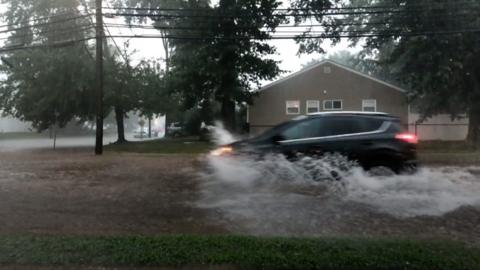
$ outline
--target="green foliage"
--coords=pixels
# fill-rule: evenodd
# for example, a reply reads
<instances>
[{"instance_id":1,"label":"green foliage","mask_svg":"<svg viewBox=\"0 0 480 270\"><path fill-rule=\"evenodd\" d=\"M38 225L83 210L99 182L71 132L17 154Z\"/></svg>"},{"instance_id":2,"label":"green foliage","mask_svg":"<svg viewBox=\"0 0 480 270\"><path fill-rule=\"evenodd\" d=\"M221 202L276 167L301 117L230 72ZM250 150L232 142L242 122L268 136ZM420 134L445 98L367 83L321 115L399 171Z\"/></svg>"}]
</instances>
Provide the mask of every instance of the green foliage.
<instances>
[{"instance_id":1,"label":"green foliage","mask_svg":"<svg viewBox=\"0 0 480 270\"><path fill-rule=\"evenodd\" d=\"M93 36L92 19L81 15L79 10L88 6L92 1L78 0L12 0L2 2L8 5L8 9L3 15L3 19L12 26L12 34L6 42L8 46L18 46L43 45L39 48L13 51L2 57L3 64L0 69L7 77L0 84L0 107L4 114L12 115L22 120L32 122L34 127L40 131L44 130L56 123L62 127L73 120L82 121L93 119L95 114L95 61L91 46L86 39ZM105 41L104 75L105 87L105 116L113 108L121 117L117 118L118 125L128 111L139 111L145 115L151 116L174 110L176 102L168 102L162 71L158 68L156 63L143 61L137 66L131 66L127 43L124 51L110 45Z\"/></svg>"},{"instance_id":2,"label":"green foliage","mask_svg":"<svg viewBox=\"0 0 480 270\"><path fill-rule=\"evenodd\" d=\"M173 36L189 36L193 39L182 39L170 40L169 44L172 54L168 61L168 69L167 76L169 89L180 97L179 101L183 104L186 109L198 109L206 116L205 121L211 121L216 115L216 103L222 104L220 113L223 119L234 124L235 120L235 104L252 101L251 90L259 86L261 81L274 79L280 72L276 61L268 58L276 52L275 48L269 45L266 41L270 35L267 30L274 30L283 19L273 15L274 9L278 7L280 3L275 0L245 0L241 1L227 0L220 1L218 6L212 7L208 1L169 1L165 2L149 0L119 0L117 4L150 8L185 8L190 16L168 19L157 20L154 25L158 27L160 32ZM176 29L164 30L160 26L175 26ZM159 12L151 10L149 14L153 16ZM256 37L256 40L237 37Z\"/></svg>"},{"instance_id":3,"label":"green foliage","mask_svg":"<svg viewBox=\"0 0 480 270\"><path fill-rule=\"evenodd\" d=\"M7 41L7 45L28 46L33 44L47 46L42 48L20 50L10 52L2 58L4 64L0 68L6 75L6 79L1 82L0 93L0 105L4 113L12 115L26 121L31 121L34 127L41 131L56 123L63 126L73 119L79 120L89 118L92 113L92 91L94 70L89 57L89 48L86 41L70 44L70 41L84 40L89 31L83 26L88 23L87 19L79 16L77 8L80 4L75 0L61 1L13 0L3 2L8 5L8 9L3 15L5 21L31 27L16 29L12 29L13 33ZM30 26L34 22L36 26Z\"/></svg>"},{"instance_id":4,"label":"green foliage","mask_svg":"<svg viewBox=\"0 0 480 270\"><path fill-rule=\"evenodd\" d=\"M346 33L357 37L359 33L370 36L363 39L356 37L351 39L352 43L364 42L364 54L371 55L380 63L380 68L392 74L394 78L410 89L409 96L423 117L427 118L439 113L449 113L454 117L467 113L470 119L469 138L476 143L480 143L480 33L471 29L480 29L480 2L476 0L458 2L454 0L438 0L427 3L405 0L361 0L343 2L348 7L368 6L370 11L377 6L377 10L394 9L396 12L372 12L362 15L358 13L348 15L325 28L328 33L336 37ZM303 52L321 51L321 39L299 40ZM312 11L322 11L313 7ZM324 2L323 0L311 2Z\"/></svg>"},{"instance_id":5,"label":"green foliage","mask_svg":"<svg viewBox=\"0 0 480 270\"><path fill-rule=\"evenodd\" d=\"M334 238L328 239L310 238L263 238L239 236L170 236L148 237L84 237L46 236L42 237L30 236L0 236L0 265L52 266L150 267L213 266L231 266L243 269L394 269L449 269L480 269L480 249L455 242L399 240L391 239L344 239Z\"/></svg>"}]
</instances>

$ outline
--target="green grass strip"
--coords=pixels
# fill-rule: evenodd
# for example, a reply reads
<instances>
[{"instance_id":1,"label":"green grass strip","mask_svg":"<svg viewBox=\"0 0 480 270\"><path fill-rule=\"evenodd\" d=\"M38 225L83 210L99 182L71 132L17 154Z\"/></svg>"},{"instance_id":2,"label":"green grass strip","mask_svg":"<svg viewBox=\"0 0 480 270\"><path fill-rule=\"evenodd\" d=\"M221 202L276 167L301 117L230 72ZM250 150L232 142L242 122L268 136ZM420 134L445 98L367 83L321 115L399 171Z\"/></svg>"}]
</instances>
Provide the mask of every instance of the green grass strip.
<instances>
[{"instance_id":1,"label":"green grass strip","mask_svg":"<svg viewBox=\"0 0 480 270\"><path fill-rule=\"evenodd\" d=\"M198 141L198 139L195 138L191 139L160 139L148 141L130 142L123 144L114 144L106 146L106 151L119 152L142 153L174 154L198 154L205 153L212 149L212 144L207 142Z\"/></svg>"},{"instance_id":2,"label":"green grass strip","mask_svg":"<svg viewBox=\"0 0 480 270\"><path fill-rule=\"evenodd\" d=\"M453 242L376 239L334 239L266 238L231 236L170 236L148 237L92 237L70 236L66 237L54 236L0 236L0 265L59 266L98 266L111 267L174 266L196 266L227 265L245 269L437 269L480 269L480 249L469 247L461 243Z\"/></svg>"}]
</instances>

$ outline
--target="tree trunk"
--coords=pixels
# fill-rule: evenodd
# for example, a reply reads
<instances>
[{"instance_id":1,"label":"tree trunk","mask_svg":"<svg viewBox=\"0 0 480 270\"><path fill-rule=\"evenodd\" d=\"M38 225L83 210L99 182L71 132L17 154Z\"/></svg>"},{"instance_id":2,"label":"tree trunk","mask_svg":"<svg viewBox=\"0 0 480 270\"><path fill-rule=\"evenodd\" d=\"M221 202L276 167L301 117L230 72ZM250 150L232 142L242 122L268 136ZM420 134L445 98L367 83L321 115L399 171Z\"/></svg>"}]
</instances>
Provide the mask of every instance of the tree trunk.
<instances>
[{"instance_id":1,"label":"tree trunk","mask_svg":"<svg viewBox=\"0 0 480 270\"><path fill-rule=\"evenodd\" d=\"M116 122L117 126L117 130L118 138L117 143L121 144L127 142L126 138L125 140L125 135L124 118L125 114L123 109L122 107L117 105L114 109L115 111Z\"/></svg>"},{"instance_id":2,"label":"tree trunk","mask_svg":"<svg viewBox=\"0 0 480 270\"><path fill-rule=\"evenodd\" d=\"M222 102L222 103L221 111L222 121L226 129L231 132L235 132L236 125L235 108L235 102L229 98L224 98Z\"/></svg>"},{"instance_id":3,"label":"tree trunk","mask_svg":"<svg viewBox=\"0 0 480 270\"><path fill-rule=\"evenodd\" d=\"M148 120L148 137L151 138L152 136L152 127L151 123L152 121L152 117L149 117Z\"/></svg>"},{"instance_id":4,"label":"tree trunk","mask_svg":"<svg viewBox=\"0 0 480 270\"><path fill-rule=\"evenodd\" d=\"M472 98L470 98L470 107L468 112L469 122L467 141L474 149L478 149L480 146L480 80L478 76L474 76L473 81L474 92ZM479 75L480 72L477 68L474 73L475 74Z\"/></svg>"},{"instance_id":5,"label":"tree trunk","mask_svg":"<svg viewBox=\"0 0 480 270\"><path fill-rule=\"evenodd\" d=\"M469 125L468 129L467 142L470 144L476 149L480 147L480 108L475 108L475 107L470 109L468 114L469 120Z\"/></svg>"}]
</instances>

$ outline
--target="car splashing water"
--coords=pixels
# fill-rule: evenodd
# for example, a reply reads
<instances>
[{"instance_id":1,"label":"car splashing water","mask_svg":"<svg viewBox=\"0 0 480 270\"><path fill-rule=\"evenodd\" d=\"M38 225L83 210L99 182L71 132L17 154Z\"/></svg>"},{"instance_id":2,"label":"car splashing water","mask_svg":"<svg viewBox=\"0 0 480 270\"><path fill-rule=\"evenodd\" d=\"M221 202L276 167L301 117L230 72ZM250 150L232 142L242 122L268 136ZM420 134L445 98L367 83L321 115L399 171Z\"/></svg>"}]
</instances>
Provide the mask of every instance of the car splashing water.
<instances>
[{"instance_id":1,"label":"car splashing water","mask_svg":"<svg viewBox=\"0 0 480 270\"><path fill-rule=\"evenodd\" d=\"M440 218L446 214L463 207L469 207L480 212L480 167L451 167L421 168L416 174L406 175L375 176L340 155L330 155L317 158L307 157L300 157L293 161L287 160L283 155L270 155L260 158L250 156L208 157L208 170L202 174L202 197L198 203L202 207L218 209L234 225L246 228L248 233L254 233L293 234L315 234L359 229L362 225L371 226L371 222L379 223L418 218ZM347 223L357 227L345 227Z\"/></svg>"}]
</instances>

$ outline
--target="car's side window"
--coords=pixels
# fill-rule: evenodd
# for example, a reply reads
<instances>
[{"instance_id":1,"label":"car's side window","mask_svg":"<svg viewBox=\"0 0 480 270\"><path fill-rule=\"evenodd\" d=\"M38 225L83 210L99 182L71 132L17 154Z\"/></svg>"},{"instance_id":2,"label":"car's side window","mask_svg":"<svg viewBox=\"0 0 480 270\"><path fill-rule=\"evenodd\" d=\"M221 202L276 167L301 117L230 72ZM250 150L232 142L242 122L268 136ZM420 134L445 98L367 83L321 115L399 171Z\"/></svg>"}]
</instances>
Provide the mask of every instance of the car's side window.
<instances>
[{"instance_id":1,"label":"car's side window","mask_svg":"<svg viewBox=\"0 0 480 270\"><path fill-rule=\"evenodd\" d=\"M361 133L374 131L378 129L382 124L384 120L376 119L361 118L345 117L333 117L325 119L324 128L324 136L328 136L343 135Z\"/></svg>"},{"instance_id":2,"label":"car's side window","mask_svg":"<svg viewBox=\"0 0 480 270\"><path fill-rule=\"evenodd\" d=\"M287 140L303 139L304 138L318 137L321 135L322 125L322 120L324 119L318 118L314 118L306 121L302 121L292 126L287 129L281 134L284 139Z\"/></svg>"},{"instance_id":3,"label":"car's side window","mask_svg":"<svg viewBox=\"0 0 480 270\"><path fill-rule=\"evenodd\" d=\"M367 118L365 119L363 119L363 131L361 132L369 132L377 130L381 127L384 122L385 121L381 119Z\"/></svg>"},{"instance_id":4,"label":"car's side window","mask_svg":"<svg viewBox=\"0 0 480 270\"><path fill-rule=\"evenodd\" d=\"M322 137L344 135L359 133L369 132L377 130L382 124L383 120L378 119L356 118L345 116L338 116L334 117L323 117L302 121L286 129L281 135L286 140L294 140L298 139Z\"/></svg>"},{"instance_id":5,"label":"car's side window","mask_svg":"<svg viewBox=\"0 0 480 270\"><path fill-rule=\"evenodd\" d=\"M324 120L324 126L322 130L322 136L330 136L343 135L348 134L355 133L356 125L355 121L352 119L347 118L343 117L329 117Z\"/></svg>"}]
</instances>

